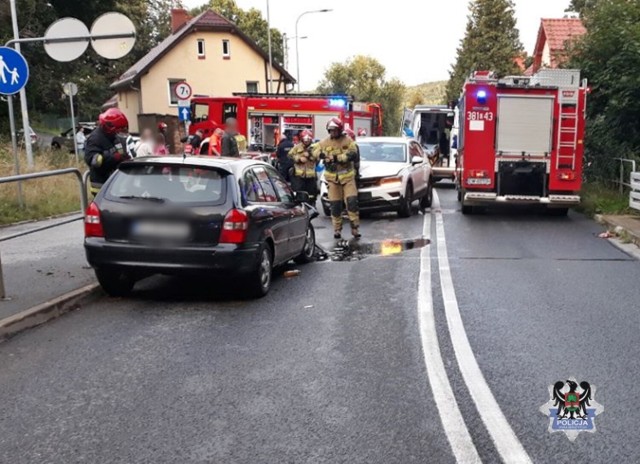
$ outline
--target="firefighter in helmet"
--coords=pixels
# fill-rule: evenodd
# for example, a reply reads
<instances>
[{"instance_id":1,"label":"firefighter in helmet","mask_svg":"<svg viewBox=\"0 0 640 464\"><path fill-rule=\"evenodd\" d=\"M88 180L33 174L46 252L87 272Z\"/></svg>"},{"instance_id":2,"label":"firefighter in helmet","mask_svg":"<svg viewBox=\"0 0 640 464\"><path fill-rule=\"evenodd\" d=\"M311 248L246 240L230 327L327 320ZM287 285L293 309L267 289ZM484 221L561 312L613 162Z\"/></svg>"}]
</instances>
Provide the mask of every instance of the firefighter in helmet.
<instances>
[{"instance_id":1,"label":"firefighter in helmet","mask_svg":"<svg viewBox=\"0 0 640 464\"><path fill-rule=\"evenodd\" d=\"M87 138L85 146L85 161L90 169L91 193L95 196L103 185L121 162L129 158L126 149L125 139L128 131L128 121L123 112L116 108L111 108L100 114L98 126Z\"/></svg>"},{"instance_id":2,"label":"firefighter in helmet","mask_svg":"<svg viewBox=\"0 0 640 464\"><path fill-rule=\"evenodd\" d=\"M342 237L342 214L343 204L346 203L349 219L351 224L352 234L355 238L360 238L359 227L358 193L356 183L356 173L354 162L357 158L357 148L355 143L349 136L344 133L344 123L338 118L332 118L326 126L330 136L318 143L315 153L319 159L323 159L326 167L324 176L328 186L328 194L331 210L331 214L334 231L334 236L337 240Z\"/></svg>"},{"instance_id":3,"label":"firefighter in helmet","mask_svg":"<svg viewBox=\"0 0 640 464\"><path fill-rule=\"evenodd\" d=\"M291 180L292 188L296 191L303 191L308 193L310 197L310 204L315 204L318 192L317 183L316 165L318 160L314 151L313 138L313 134L308 130L304 130L301 134L300 139L301 141L290 150L288 154L289 158L293 161L293 175Z\"/></svg>"},{"instance_id":4,"label":"firefighter in helmet","mask_svg":"<svg viewBox=\"0 0 640 464\"><path fill-rule=\"evenodd\" d=\"M358 137L365 137L367 136L367 132L366 129L362 128L360 128L357 133Z\"/></svg>"}]
</instances>

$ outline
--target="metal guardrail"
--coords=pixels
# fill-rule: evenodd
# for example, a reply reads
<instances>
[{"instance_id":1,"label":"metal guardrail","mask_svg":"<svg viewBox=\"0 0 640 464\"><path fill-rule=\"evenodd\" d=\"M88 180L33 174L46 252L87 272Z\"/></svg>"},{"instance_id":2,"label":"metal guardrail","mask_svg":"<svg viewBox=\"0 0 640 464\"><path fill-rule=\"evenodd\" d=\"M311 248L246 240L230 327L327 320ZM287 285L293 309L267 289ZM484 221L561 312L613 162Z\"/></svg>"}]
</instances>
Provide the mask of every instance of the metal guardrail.
<instances>
[{"instance_id":1,"label":"metal guardrail","mask_svg":"<svg viewBox=\"0 0 640 464\"><path fill-rule=\"evenodd\" d=\"M619 178L617 182L619 186L619 190L620 194L624 194L624 187L631 188L631 183L626 183L625 180L626 176L625 175L626 171L625 166L628 165L631 167L631 173L636 172L636 162L635 160L619 158L614 159L620 163L619 174Z\"/></svg>"},{"instance_id":2,"label":"metal guardrail","mask_svg":"<svg viewBox=\"0 0 640 464\"><path fill-rule=\"evenodd\" d=\"M58 176L70 174L74 174L78 181L80 192L80 202L81 212L84 213L88 206L88 196L87 192L88 172L82 173L78 168L67 168L55 170L47 171L3 177L0 177L0 184L16 182L20 182L28 180ZM4 237L0 241L5 241L14 238L45 230L81 219L80 217L57 222L56 224L39 227L20 233ZM0 300L6 299L6 295L2 271L1 258L0 260Z\"/></svg>"},{"instance_id":3,"label":"metal guardrail","mask_svg":"<svg viewBox=\"0 0 640 464\"><path fill-rule=\"evenodd\" d=\"M630 189L631 187L630 196L630 200L629 204L632 209L640 210L640 172L632 172L630 178Z\"/></svg>"}]
</instances>

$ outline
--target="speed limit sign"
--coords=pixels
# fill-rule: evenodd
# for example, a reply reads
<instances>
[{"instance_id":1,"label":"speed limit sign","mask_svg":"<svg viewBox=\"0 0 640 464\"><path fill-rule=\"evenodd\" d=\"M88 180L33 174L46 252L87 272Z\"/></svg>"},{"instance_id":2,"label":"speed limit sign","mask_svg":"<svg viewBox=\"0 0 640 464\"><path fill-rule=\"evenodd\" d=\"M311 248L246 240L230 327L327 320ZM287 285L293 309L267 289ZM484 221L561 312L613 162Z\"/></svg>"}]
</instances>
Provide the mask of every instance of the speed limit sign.
<instances>
[{"instance_id":1,"label":"speed limit sign","mask_svg":"<svg viewBox=\"0 0 640 464\"><path fill-rule=\"evenodd\" d=\"M186 82L182 82L178 84L177 84L175 89L176 95L179 100L187 100L191 98L192 92L191 86Z\"/></svg>"}]
</instances>

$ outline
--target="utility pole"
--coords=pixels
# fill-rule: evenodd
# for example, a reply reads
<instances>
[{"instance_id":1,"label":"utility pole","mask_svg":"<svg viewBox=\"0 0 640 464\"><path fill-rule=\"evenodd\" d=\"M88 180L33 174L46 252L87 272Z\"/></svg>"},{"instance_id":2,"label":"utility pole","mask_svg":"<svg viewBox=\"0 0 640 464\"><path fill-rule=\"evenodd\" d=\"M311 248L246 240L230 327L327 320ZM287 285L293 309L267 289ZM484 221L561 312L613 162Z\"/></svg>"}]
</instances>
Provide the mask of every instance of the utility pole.
<instances>
[{"instance_id":1,"label":"utility pole","mask_svg":"<svg viewBox=\"0 0 640 464\"><path fill-rule=\"evenodd\" d=\"M267 8L268 37L268 48L269 62L268 77L269 81L268 86L268 92L273 94L273 90L272 83L273 85L272 72L273 62L272 51L271 28L270 19L270 15L269 0L266 0Z\"/></svg>"},{"instance_id":2,"label":"utility pole","mask_svg":"<svg viewBox=\"0 0 640 464\"><path fill-rule=\"evenodd\" d=\"M33 152L31 144L31 131L29 122L27 102L25 89L24 88L19 91L20 98L21 114L22 114L24 143L27 157L27 164L30 169L34 166ZM19 41L19 31L17 17L16 0L10 0L10 4L14 39ZM20 43L16 41L15 46L16 51L20 52Z\"/></svg>"}]
</instances>

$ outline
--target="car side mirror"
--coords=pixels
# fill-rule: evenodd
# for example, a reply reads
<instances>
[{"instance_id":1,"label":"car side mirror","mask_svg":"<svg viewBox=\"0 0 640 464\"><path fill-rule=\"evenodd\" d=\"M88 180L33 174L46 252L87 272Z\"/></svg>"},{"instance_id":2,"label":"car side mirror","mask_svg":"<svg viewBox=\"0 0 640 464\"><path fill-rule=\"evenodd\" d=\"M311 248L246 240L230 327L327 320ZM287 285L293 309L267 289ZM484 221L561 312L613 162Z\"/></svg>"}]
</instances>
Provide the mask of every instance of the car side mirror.
<instances>
[{"instance_id":1,"label":"car side mirror","mask_svg":"<svg viewBox=\"0 0 640 464\"><path fill-rule=\"evenodd\" d=\"M296 192L295 193L295 201L299 203L308 203L310 200L310 196L307 192L303 191L298 191Z\"/></svg>"},{"instance_id":2,"label":"car side mirror","mask_svg":"<svg viewBox=\"0 0 640 464\"><path fill-rule=\"evenodd\" d=\"M411 160L411 164L414 165L422 164L424 162L424 158L420 156L413 156Z\"/></svg>"}]
</instances>

